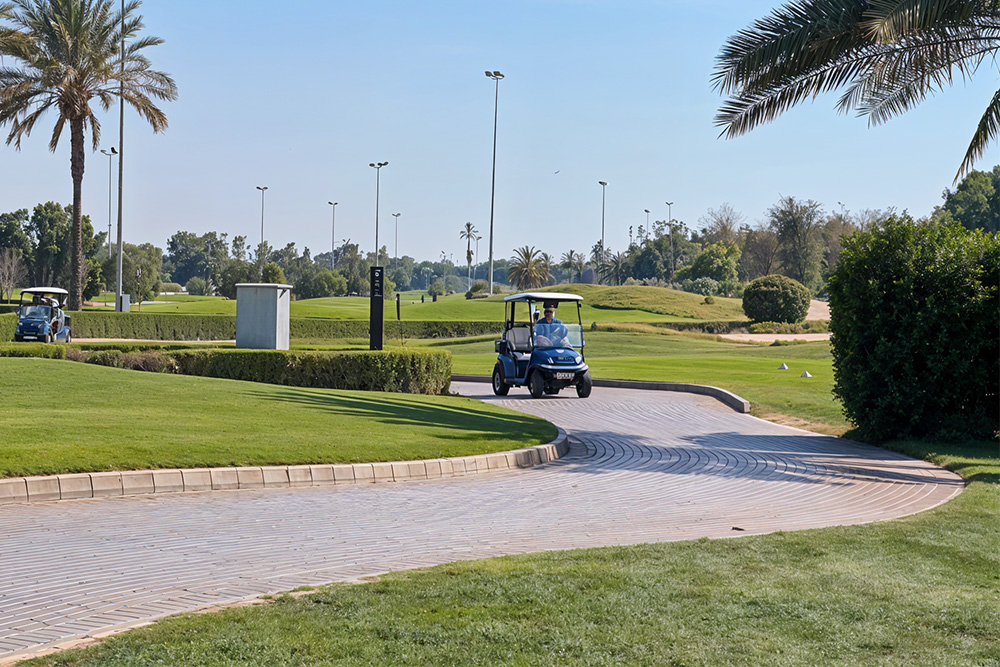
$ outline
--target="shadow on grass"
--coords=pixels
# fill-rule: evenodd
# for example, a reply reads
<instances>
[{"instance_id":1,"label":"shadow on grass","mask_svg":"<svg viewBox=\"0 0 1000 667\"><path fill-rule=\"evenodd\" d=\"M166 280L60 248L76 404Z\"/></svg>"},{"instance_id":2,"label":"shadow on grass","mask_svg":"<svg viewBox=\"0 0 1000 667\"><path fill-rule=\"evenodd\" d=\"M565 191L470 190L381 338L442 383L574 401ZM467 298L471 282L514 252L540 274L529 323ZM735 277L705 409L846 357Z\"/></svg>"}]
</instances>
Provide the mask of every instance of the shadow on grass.
<instances>
[{"instance_id":1,"label":"shadow on grass","mask_svg":"<svg viewBox=\"0 0 1000 667\"><path fill-rule=\"evenodd\" d=\"M555 437L556 429L542 419L521 413L488 409L483 403L464 398L459 406L420 402L377 392L368 396L337 394L302 389L294 390L289 389L267 392L251 391L247 394L260 400L287 402L313 409L324 411L331 415L369 419L382 423L406 427L429 427L455 431L450 435L442 435L443 438L468 439L470 434L500 440L510 440L517 448L546 442Z\"/></svg>"}]
</instances>

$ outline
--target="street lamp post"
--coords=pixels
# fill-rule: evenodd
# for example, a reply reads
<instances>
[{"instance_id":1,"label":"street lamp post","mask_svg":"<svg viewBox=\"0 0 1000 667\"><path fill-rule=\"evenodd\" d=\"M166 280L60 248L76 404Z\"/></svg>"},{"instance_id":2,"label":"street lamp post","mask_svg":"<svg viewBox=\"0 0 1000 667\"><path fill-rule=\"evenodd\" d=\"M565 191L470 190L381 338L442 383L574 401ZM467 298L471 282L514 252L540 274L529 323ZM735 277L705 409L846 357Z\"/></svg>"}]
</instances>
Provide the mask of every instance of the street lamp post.
<instances>
[{"instance_id":1,"label":"street lamp post","mask_svg":"<svg viewBox=\"0 0 1000 667\"><path fill-rule=\"evenodd\" d=\"M124 167L123 163L124 143L124 105L125 57L120 59L120 75L119 92L120 106L119 143L118 148L119 154L117 227L116 278L116 312L121 312L124 306L122 297L123 245L123 187ZM125 54L126 21L125 16L125 1L121 0L121 22L120 53Z\"/></svg>"},{"instance_id":2,"label":"street lamp post","mask_svg":"<svg viewBox=\"0 0 1000 667\"><path fill-rule=\"evenodd\" d=\"M331 254L331 270L335 270L335 213L338 202L327 201L332 208L332 213Z\"/></svg>"},{"instance_id":3,"label":"street lamp post","mask_svg":"<svg viewBox=\"0 0 1000 667\"><path fill-rule=\"evenodd\" d=\"M495 81L496 85L495 98L495 106L493 150L490 225L489 248L489 294L493 295L493 269L494 247L494 216L495 194L496 155L497 135L498 105L498 99L499 81L504 78L504 75L498 71L485 71L487 77Z\"/></svg>"},{"instance_id":4,"label":"street lamp post","mask_svg":"<svg viewBox=\"0 0 1000 667\"><path fill-rule=\"evenodd\" d=\"M675 267L675 256L673 242L672 206L672 202L669 201L665 202L668 206L668 220L667 222L669 230L670 238L671 266L670 282L673 283Z\"/></svg>"},{"instance_id":5,"label":"street lamp post","mask_svg":"<svg viewBox=\"0 0 1000 667\"><path fill-rule=\"evenodd\" d=\"M605 211L606 189L608 183L604 181L597 181L602 187L602 226L601 241L599 263L603 265L605 258Z\"/></svg>"},{"instance_id":6,"label":"street lamp post","mask_svg":"<svg viewBox=\"0 0 1000 667\"><path fill-rule=\"evenodd\" d=\"M395 229L394 252L394 271L398 269L398 219L402 213L396 213L392 214L395 219Z\"/></svg>"},{"instance_id":7,"label":"street lamp post","mask_svg":"<svg viewBox=\"0 0 1000 667\"><path fill-rule=\"evenodd\" d=\"M112 146L109 152L102 149L101 153L109 157L109 205L108 228L108 254L110 260L111 254L111 243L112 221L113 181L113 157L118 154L117 150Z\"/></svg>"},{"instance_id":8,"label":"street lamp post","mask_svg":"<svg viewBox=\"0 0 1000 667\"><path fill-rule=\"evenodd\" d=\"M380 178L380 172L381 168L388 165L387 161L383 162L375 163L370 163L369 166L376 169L377 175L376 200L375 234L375 255L374 266L379 266L379 256L380 252L378 236L379 238L379 200Z\"/></svg>"},{"instance_id":9,"label":"street lamp post","mask_svg":"<svg viewBox=\"0 0 1000 667\"><path fill-rule=\"evenodd\" d=\"M261 244L263 247L264 241L264 203L265 191L269 188L266 186L255 186L261 193Z\"/></svg>"}]
</instances>

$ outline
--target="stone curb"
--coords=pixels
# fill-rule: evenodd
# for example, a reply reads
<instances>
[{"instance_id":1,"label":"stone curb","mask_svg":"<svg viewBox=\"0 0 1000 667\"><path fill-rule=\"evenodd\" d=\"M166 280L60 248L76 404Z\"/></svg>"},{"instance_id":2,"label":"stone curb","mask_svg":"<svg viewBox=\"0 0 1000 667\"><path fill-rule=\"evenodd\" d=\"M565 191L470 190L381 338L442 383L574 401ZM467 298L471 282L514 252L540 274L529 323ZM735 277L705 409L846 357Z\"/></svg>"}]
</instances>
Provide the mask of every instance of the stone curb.
<instances>
[{"instance_id":1,"label":"stone curb","mask_svg":"<svg viewBox=\"0 0 1000 667\"><path fill-rule=\"evenodd\" d=\"M712 397L718 400L739 413L748 414L751 409L750 402L731 392L712 386L679 383L617 380L593 379L593 386L598 387L619 388L690 393ZM493 379L483 376L461 375L451 375L452 381L480 382L491 383Z\"/></svg>"},{"instance_id":2,"label":"stone curb","mask_svg":"<svg viewBox=\"0 0 1000 667\"><path fill-rule=\"evenodd\" d=\"M559 427L556 439L546 444L498 453L424 460L347 464L334 464L150 470L86 473L0 479L0 504L31 502L43 502L87 498L221 490L277 488L393 482L467 476L497 471L532 467L553 461L565 455L569 450L567 433Z\"/></svg>"}]
</instances>

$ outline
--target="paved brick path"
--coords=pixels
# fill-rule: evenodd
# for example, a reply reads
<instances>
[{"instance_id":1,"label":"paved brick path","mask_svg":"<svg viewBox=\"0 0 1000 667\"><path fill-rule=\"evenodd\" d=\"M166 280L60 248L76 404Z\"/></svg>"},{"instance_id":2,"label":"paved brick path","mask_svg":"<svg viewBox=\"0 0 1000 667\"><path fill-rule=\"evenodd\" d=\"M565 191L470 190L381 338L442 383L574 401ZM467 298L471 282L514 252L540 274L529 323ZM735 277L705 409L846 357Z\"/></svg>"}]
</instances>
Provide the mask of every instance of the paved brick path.
<instances>
[{"instance_id":1,"label":"paved brick path","mask_svg":"<svg viewBox=\"0 0 1000 667\"><path fill-rule=\"evenodd\" d=\"M473 477L387 484L148 496L0 506L0 659L82 636L183 611L295 587L453 561L544 550L750 534L880 520L920 511L945 501L962 490L961 480L943 470L882 450L785 428L733 412L712 399L685 394L597 388L589 400L561 396L532 401L519 389L502 401L488 394L488 384L455 384L459 391L548 418L571 432L571 453L559 462L535 468Z\"/></svg>"}]
</instances>

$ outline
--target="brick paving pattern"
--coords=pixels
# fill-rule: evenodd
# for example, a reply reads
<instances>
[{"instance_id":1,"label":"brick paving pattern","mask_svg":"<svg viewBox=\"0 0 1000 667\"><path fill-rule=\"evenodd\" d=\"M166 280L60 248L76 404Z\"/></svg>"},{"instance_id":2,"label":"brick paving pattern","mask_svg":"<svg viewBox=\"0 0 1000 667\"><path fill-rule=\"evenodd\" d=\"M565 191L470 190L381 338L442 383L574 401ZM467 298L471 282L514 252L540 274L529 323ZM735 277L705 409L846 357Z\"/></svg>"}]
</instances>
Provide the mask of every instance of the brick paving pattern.
<instances>
[{"instance_id":1,"label":"brick paving pattern","mask_svg":"<svg viewBox=\"0 0 1000 667\"><path fill-rule=\"evenodd\" d=\"M599 388L587 401L566 395L530 401L520 389L503 399L492 397L486 384L455 383L459 392L544 417L569 431L571 451L564 459L534 468L466 477L395 483L172 494L0 505L0 661L117 627L134 625L164 616L292 588L453 561L548 550L752 534L884 520L924 510L946 501L962 490L961 479L939 468L876 448L787 428L736 413L710 398L675 393Z\"/></svg>"}]
</instances>

